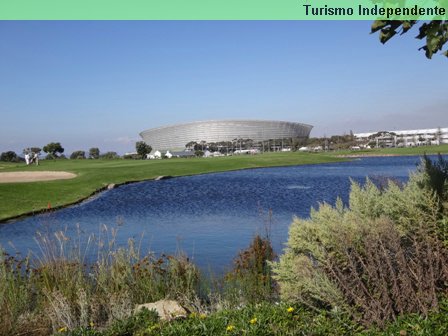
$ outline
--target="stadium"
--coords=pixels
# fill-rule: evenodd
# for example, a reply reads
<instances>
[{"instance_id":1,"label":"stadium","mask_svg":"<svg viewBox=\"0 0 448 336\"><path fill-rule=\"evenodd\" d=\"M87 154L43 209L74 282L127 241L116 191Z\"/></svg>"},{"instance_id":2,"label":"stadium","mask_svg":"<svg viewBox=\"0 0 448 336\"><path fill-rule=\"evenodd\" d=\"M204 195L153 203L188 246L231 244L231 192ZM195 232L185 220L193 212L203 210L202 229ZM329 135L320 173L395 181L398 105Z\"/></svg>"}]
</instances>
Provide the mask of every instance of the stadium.
<instances>
[{"instance_id":1,"label":"stadium","mask_svg":"<svg viewBox=\"0 0 448 336\"><path fill-rule=\"evenodd\" d=\"M264 141L287 139L307 139L313 126L301 123L281 121L249 120L213 120L211 121L198 121L149 129L141 132L140 135L145 142L152 146L153 151L181 151L185 149L186 145L191 142L219 143L222 142L232 142L238 139L249 139L254 143L260 143Z\"/></svg>"}]
</instances>

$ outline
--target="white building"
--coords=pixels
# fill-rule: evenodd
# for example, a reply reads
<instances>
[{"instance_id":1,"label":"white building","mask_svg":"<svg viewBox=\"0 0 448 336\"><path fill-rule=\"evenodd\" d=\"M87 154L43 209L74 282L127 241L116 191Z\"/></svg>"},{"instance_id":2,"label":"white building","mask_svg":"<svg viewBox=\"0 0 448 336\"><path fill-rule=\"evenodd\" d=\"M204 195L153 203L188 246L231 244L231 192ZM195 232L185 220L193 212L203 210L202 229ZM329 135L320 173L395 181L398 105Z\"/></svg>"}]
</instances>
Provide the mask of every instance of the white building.
<instances>
[{"instance_id":1,"label":"white building","mask_svg":"<svg viewBox=\"0 0 448 336\"><path fill-rule=\"evenodd\" d=\"M430 129L402 130L369 132L365 133L358 133L354 134L355 138L361 143L375 142L375 147L383 146L390 147L408 147L426 145L431 145L448 144L448 128L434 128Z\"/></svg>"}]
</instances>

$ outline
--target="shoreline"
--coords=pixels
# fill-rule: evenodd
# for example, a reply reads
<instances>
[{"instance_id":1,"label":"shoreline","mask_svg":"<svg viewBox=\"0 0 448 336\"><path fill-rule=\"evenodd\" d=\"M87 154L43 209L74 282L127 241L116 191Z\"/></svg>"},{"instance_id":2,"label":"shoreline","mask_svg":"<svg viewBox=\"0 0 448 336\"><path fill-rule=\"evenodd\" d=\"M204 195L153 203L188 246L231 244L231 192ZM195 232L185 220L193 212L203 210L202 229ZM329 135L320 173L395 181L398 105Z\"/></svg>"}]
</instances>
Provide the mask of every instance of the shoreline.
<instances>
[{"instance_id":1,"label":"shoreline","mask_svg":"<svg viewBox=\"0 0 448 336\"><path fill-rule=\"evenodd\" d=\"M344 158L357 158L378 157L407 157L412 156L421 157L426 154L426 155L431 156L440 155L444 156L448 155L447 153L435 153L415 154L399 154L387 153L383 154L377 153L367 154L369 153L363 154L347 154L335 155L335 157Z\"/></svg>"},{"instance_id":2,"label":"shoreline","mask_svg":"<svg viewBox=\"0 0 448 336\"><path fill-rule=\"evenodd\" d=\"M17 215L11 216L6 218L0 219L0 225L12 224L17 220L22 219L36 215L53 212L59 210L79 204L90 199L103 192L126 185L136 183L162 180L180 177L185 177L203 175L208 174L221 173L244 170L255 169L276 168L298 166L306 166L318 164L326 164L333 163L338 161L332 162L307 163L292 165L265 166L259 167L248 167L226 170L219 170L194 174L176 175L177 176L167 175L163 175L151 178L138 180L132 180L119 183L111 183L95 190L87 196L77 199L76 201L53 207L30 211ZM342 163L350 160L343 160L344 158L340 157ZM109 186L113 185L113 187Z\"/></svg>"},{"instance_id":3,"label":"shoreline","mask_svg":"<svg viewBox=\"0 0 448 336\"><path fill-rule=\"evenodd\" d=\"M255 167L245 167L233 169L227 169L204 172L199 173L175 175L158 176L154 177L135 180L131 180L117 183L111 182L102 186L85 196L79 198L74 201L53 207L49 208L42 207L41 209L28 211L15 215L0 219L0 225L13 223L14 221L33 216L51 212L79 204L92 198L105 191L125 185L135 183L150 181L155 181L169 178L193 176L207 174L219 173L251 169L257 169L281 167L301 166L305 165L324 164L337 162L338 161L327 162L324 161L319 163L313 162L306 162L299 164L290 164L270 165ZM385 154L377 153L361 153L357 154L333 154L328 156L341 160L340 162L347 161L351 159L374 157L388 157L411 156L420 156L423 154L406 154L384 153ZM427 155L438 155L431 153ZM441 155L448 155L445 153Z\"/></svg>"},{"instance_id":4,"label":"shoreline","mask_svg":"<svg viewBox=\"0 0 448 336\"><path fill-rule=\"evenodd\" d=\"M45 208L38 210L28 212L15 216L7 217L9 218L0 219L0 225L9 224L17 220L22 219L36 215L53 212L59 210L75 205L79 204L93 198L99 194L103 192L117 188L121 186L136 183L148 181L155 181L167 179L174 178L173 176L159 176L152 179L146 179L134 181L127 181L122 183L112 184L107 185L100 188L96 190L92 193L85 197L83 197L73 202L45 209Z\"/></svg>"},{"instance_id":5,"label":"shoreline","mask_svg":"<svg viewBox=\"0 0 448 336\"><path fill-rule=\"evenodd\" d=\"M347 154L335 155L336 157L345 158L357 158L376 157L388 157L407 156L422 156L418 154L379 154L373 153L371 154ZM436 154L427 154L430 155L438 155Z\"/></svg>"}]
</instances>

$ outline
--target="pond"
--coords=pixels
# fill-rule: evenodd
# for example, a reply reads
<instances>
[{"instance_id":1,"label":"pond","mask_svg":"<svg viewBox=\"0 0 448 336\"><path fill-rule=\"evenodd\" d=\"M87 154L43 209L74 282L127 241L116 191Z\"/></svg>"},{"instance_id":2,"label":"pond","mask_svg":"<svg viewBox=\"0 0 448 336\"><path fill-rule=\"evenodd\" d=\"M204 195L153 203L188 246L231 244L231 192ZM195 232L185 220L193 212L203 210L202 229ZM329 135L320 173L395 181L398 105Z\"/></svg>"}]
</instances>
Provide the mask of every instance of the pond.
<instances>
[{"instance_id":1,"label":"pond","mask_svg":"<svg viewBox=\"0 0 448 336\"><path fill-rule=\"evenodd\" d=\"M65 239L87 241L87 237L93 235L107 241L113 235L112 230L116 230L115 241L118 246L126 246L129 239L134 239L143 254L148 252L173 254L180 250L187 254L202 269L219 273L231 265L233 259L240 250L248 246L254 234L270 232L276 253L280 253L287 239L288 228L294 216L308 218L311 207L316 207L319 202L334 203L338 195L347 203L351 179L364 183L366 176L392 177L401 181L407 181L410 171L415 171L420 157L403 157L375 157L358 159L348 162L286 167L254 169L176 178L157 181L148 181L125 185L99 194L93 198L79 204L56 211L19 220L0 226L0 245L11 253L18 252L23 255L31 251L38 256L41 252L35 238L37 232L49 235L61 230L65 232Z\"/></svg>"}]
</instances>

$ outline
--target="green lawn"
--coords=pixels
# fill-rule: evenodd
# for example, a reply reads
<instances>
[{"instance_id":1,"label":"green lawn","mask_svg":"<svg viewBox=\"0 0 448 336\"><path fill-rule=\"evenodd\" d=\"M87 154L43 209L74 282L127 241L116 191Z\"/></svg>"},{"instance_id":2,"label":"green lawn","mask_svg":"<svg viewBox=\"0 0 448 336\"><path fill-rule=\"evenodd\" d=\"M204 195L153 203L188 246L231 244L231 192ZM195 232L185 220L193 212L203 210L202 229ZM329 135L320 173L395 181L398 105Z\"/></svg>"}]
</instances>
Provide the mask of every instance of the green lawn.
<instances>
[{"instance_id":1,"label":"green lawn","mask_svg":"<svg viewBox=\"0 0 448 336\"><path fill-rule=\"evenodd\" d=\"M439 146L426 146L403 148L388 148L380 149L382 148L376 149L377 148L366 150L361 150L353 151L349 150L332 152L336 155L413 155L434 154L440 153L443 154L448 154L448 144L444 144Z\"/></svg>"},{"instance_id":2,"label":"green lawn","mask_svg":"<svg viewBox=\"0 0 448 336\"><path fill-rule=\"evenodd\" d=\"M22 183L0 184L0 222L10 218L46 209L49 203L53 208L73 203L87 197L96 191L112 183L118 184L126 182L153 179L159 175L181 176L249 168L311 164L340 161L340 155L421 155L425 153L448 153L448 145L408 148L375 149L359 151L341 151L325 153L297 153L293 152L271 153L253 156L246 155L229 157L158 160L61 160L51 161L41 160L40 166L27 166L23 163L17 164L0 162L0 172L49 170L74 172L78 175L76 179L44 182Z\"/></svg>"},{"instance_id":3,"label":"green lawn","mask_svg":"<svg viewBox=\"0 0 448 336\"><path fill-rule=\"evenodd\" d=\"M24 183L9 183L0 184L0 221L20 215L35 212L47 208L49 202L53 208L73 203L87 197L96 191L112 183L118 184L131 181L138 181L152 179L160 175L181 176L249 168L310 164L340 161L343 159L324 154L290 153L271 153L255 156L240 156L213 158L174 159L168 160L61 160L51 161L41 160L40 166L27 166L23 163L19 164L0 163L0 172L15 171L35 171L42 170L75 172L78 176L70 180Z\"/></svg>"}]
</instances>

